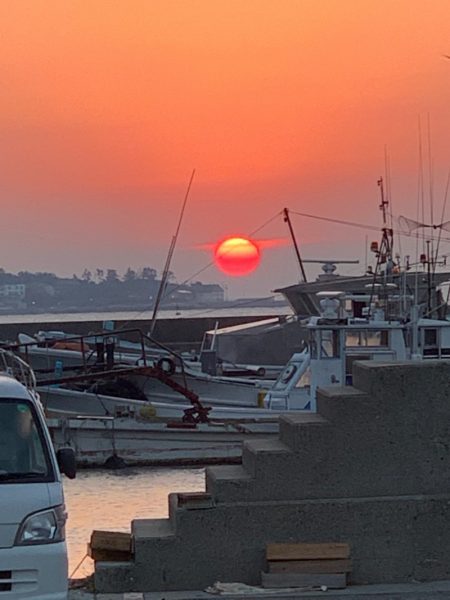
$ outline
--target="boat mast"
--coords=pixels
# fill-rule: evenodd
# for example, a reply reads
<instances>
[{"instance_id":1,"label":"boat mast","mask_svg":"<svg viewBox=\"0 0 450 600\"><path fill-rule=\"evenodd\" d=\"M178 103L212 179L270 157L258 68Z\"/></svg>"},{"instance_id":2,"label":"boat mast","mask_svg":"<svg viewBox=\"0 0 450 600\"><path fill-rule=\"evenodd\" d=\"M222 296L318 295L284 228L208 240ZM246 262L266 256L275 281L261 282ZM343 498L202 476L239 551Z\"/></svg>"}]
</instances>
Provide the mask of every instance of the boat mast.
<instances>
[{"instance_id":1,"label":"boat mast","mask_svg":"<svg viewBox=\"0 0 450 600\"><path fill-rule=\"evenodd\" d=\"M387 208L390 202L385 198L384 189L383 179L381 176L377 183L380 188L381 202L379 207L382 212L383 221L382 234L382 238L380 246L380 255L383 263L389 260L392 260L393 242L393 229L388 227L387 216Z\"/></svg>"},{"instance_id":2,"label":"boat mast","mask_svg":"<svg viewBox=\"0 0 450 600\"><path fill-rule=\"evenodd\" d=\"M377 260L373 275L369 306L369 316L371 313L372 300L375 292L375 287L376 279L379 274L380 268L382 264L386 264L383 281L384 284L387 283L386 279L391 275L394 264L392 259L393 245L393 229L389 227L387 222L389 201L385 198L383 180L381 176L377 182L378 187L380 188L381 200L379 207L382 213L383 222L382 229L382 235L379 248L377 248L377 244L375 242L375 249Z\"/></svg>"},{"instance_id":3,"label":"boat mast","mask_svg":"<svg viewBox=\"0 0 450 600\"><path fill-rule=\"evenodd\" d=\"M303 264L295 236L290 219L288 209L284 207L283 211L284 217L284 221L287 222L292 240L301 272L304 282L307 283L307 279Z\"/></svg>"},{"instance_id":4,"label":"boat mast","mask_svg":"<svg viewBox=\"0 0 450 600\"><path fill-rule=\"evenodd\" d=\"M182 221L187 201L195 173L195 169L193 169L185 195L176 230L175 234L172 238L162 275L160 284L155 302L152 318L149 334L150 337L152 337L156 324L157 313L166 288L170 267L171 260L174 252Z\"/></svg>"}]
</instances>

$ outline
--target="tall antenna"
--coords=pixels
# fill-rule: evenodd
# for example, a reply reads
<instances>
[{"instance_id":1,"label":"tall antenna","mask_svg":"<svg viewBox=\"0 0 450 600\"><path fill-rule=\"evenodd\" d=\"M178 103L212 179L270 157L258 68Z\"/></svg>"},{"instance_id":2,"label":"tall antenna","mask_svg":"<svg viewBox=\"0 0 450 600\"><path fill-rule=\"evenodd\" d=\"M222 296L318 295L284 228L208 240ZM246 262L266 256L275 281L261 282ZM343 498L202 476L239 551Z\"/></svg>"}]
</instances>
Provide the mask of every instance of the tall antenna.
<instances>
[{"instance_id":1,"label":"tall antenna","mask_svg":"<svg viewBox=\"0 0 450 600\"><path fill-rule=\"evenodd\" d=\"M431 133L430 116L428 112L427 119L428 150L428 159L429 181L430 212L430 222L434 225L434 191L433 170L433 166L431 144ZM434 261L434 236L433 233L430 237L430 244L428 244L427 255L430 254L430 260ZM429 273L429 278L434 275L435 269L434 265L431 271L431 276ZM431 253L428 251L431 246Z\"/></svg>"},{"instance_id":2,"label":"tall antenna","mask_svg":"<svg viewBox=\"0 0 450 600\"><path fill-rule=\"evenodd\" d=\"M386 197L384 191L384 184L383 177L380 177L377 182L378 187L380 188L381 202L379 207L382 212L383 223L382 230L382 238L380 246L380 256L383 263L392 258L393 244L393 232L392 227L389 226L388 219L389 214L388 211L389 201Z\"/></svg>"},{"instance_id":3,"label":"tall antenna","mask_svg":"<svg viewBox=\"0 0 450 600\"><path fill-rule=\"evenodd\" d=\"M386 209L388 204L388 200L385 199L384 188L383 178L381 177L380 177L377 182L377 186L378 185L380 189L381 201L379 207L382 212L383 220L383 226L387 226L387 214Z\"/></svg>"},{"instance_id":4,"label":"tall antenna","mask_svg":"<svg viewBox=\"0 0 450 600\"><path fill-rule=\"evenodd\" d=\"M152 336L156 325L156 319L160 303L166 290L168 275L169 275L170 265L175 248L188 198L195 173L195 169L193 169L185 195L177 226L174 236L172 238L162 275L160 284L155 302L152 318L149 335Z\"/></svg>"},{"instance_id":5,"label":"tall antenna","mask_svg":"<svg viewBox=\"0 0 450 600\"><path fill-rule=\"evenodd\" d=\"M379 274L379 271L382 264L386 264L384 281L386 284L386 278L390 276L394 265L392 260L393 242L393 230L388 223L388 210L389 201L385 196L384 190L383 177L381 177L377 180L377 184L380 190L381 201L379 207L382 213L383 222L382 229L382 236L379 248L376 252L377 260L373 275L369 307L369 315L371 309L372 301L375 291L376 278Z\"/></svg>"}]
</instances>

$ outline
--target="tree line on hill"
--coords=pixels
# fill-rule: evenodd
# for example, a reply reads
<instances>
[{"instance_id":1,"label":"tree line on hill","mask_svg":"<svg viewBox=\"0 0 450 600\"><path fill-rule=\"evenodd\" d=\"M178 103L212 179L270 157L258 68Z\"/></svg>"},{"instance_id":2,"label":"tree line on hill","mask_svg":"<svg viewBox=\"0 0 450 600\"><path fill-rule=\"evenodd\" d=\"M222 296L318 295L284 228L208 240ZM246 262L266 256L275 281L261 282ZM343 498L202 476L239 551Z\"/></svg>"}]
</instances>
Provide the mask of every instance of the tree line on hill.
<instances>
[{"instance_id":1,"label":"tree line on hill","mask_svg":"<svg viewBox=\"0 0 450 600\"><path fill-rule=\"evenodd\" d=\"M140 310L152 308L161 284L157 271L151 267L145 267L139 270L128 267L121 277L116 269L84 269L81 275L74 274L71 278L59 277L55 273L21 271L15 274L0 268L0 308L10 308L18 310L71 310L136 309ZM203 284L198 281L189 285L177 284L174 274L169 272L161 306L173 307L177 306L184 307L219 303L224 300L222 287L215 285Z\"/></svg>"}]
</instances>

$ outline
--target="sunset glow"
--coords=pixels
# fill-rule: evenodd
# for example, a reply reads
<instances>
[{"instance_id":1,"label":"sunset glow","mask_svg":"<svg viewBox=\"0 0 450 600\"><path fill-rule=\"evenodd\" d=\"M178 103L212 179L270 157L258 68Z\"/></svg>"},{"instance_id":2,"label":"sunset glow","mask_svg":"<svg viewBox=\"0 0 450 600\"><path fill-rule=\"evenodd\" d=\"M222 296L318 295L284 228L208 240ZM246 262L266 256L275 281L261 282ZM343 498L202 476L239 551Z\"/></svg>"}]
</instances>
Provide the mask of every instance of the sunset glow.
<instances>
[{"instance_id":1,"label":"sunset glow","mask_svg":"<svg viewBox=\"0 0 450 600\"><path fill-rule=\"evenodd\" d=\"M377 179L384 173L388 154L394 212L415 219L419 164L419 129L422 136L423 158L430 156L436 211L441 209L449 166L450 98L450 2L446 0L303 0L91 0L5 0L0 3L1 66L0 127L2 226L0 267L10 270L53 271L70 277L86 268L139 268L149 264L161 272L191 171L197 170L171 269L183 281L204 267L206 255L193 249L204 240L220 240L228 232L257 232L257 238L281 238L287 234L285 223L269 219L283 208L377 225L379 221ZM320 254L364 260L364 230L358 234L323 222L297 219L293 224L298 232L301 252L312 259ZM295 258L288 247L267 254L248 281L262 293L298 279ZM203 281L220 282L221 270L201 271ZM242 291L246 278L236 278L231 284Z\"/></svg>"},{"instance_id":2,"label":"sunset glow","mask_svg":"<svg viewBox=\"0 0 450 600\"><path fill-rule=\"evenodd\" d=\"M260 260L260 253L257 244L249 239L242 237L232 237L226 239L217 245L215 252L215 262L217 267L226 274L232 276L242 276L247 275L252 272L258 267Z\"/></svg>"}]
</instances>

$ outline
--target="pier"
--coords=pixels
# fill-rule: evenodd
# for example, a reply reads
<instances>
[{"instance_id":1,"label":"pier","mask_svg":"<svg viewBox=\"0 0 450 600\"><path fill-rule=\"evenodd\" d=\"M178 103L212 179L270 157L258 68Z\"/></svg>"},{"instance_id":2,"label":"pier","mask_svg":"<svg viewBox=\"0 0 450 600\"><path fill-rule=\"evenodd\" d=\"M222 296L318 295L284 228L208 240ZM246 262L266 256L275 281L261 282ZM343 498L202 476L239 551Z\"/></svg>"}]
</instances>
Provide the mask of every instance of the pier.
<instances>
[{"instance_id":1,"label":"pier","mask_svg":"<svg viewBox=\"0 0 450 600\"><path fill-rule=\"evenodd\" d=\"M350 586L341 592L328 592L329 599L343 595L358 599L357 586L416 584L450 579L450 537L447 526L450 513L450 481L448 437L450 377L450 361L429 361L417 363L354 363L353 387L319 389L317 414L289 414L281 418L279 439L245 442L242 465L211 467L206 470L206 493L191 498L175 493L169 494L169 519L135 519L131 525L133 559L123 562L96 562L95 587L99 593L145 593L145 598L157 598L147 592L175 592L203 590L217 582L238 582L257 587L267 567L266 548L269 543L349 544L351 561ZM445 597L448 591L443 582L435 597ZM302 594L282 596L280 589L276 597L315 597ZM415 594L403 597L424 598Z\"/></svg>"},{"instance_id":2,"label":"pier","mask_svg":"<svg viewBox=\"0 0 450 600\"><path fill-rule=\"evenodd\" d=\"M354 586L345 590L323 591L285 591L281 590L271 594L263 593L254 593L245 595L239 594L229 594L225 596L218 596L203 591L165 592L162 596L161 592L96 594L78 590L72 590L69 594L69 600L200 600L213 600L219 598L230 600L243 600L247 598L258 600L274 599L279 600L316 600L320 598L330 600L442 600L450 597L450 581L437 581L429 583L390 584Z\"/></svg>"}]
</instances>

